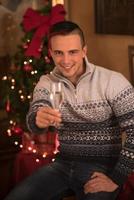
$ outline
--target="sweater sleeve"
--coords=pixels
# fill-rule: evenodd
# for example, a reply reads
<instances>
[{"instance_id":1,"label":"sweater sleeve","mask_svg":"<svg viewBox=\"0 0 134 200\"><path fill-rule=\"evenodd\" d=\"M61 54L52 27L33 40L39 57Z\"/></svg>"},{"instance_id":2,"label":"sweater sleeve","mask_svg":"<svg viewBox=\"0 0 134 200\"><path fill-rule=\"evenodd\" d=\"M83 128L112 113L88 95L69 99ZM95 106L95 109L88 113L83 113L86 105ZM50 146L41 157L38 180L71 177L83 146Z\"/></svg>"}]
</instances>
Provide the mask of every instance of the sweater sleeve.
<instances>
[{"instance_id":1,"label":"sweater sleeve","mask_svg":"<svg viewBox=\"0 0 134 200\"><path fill-rule=\"evenodd\" d=\"M124 183L130 173L131 174L134 170L134 89L132 85L127 81L124 76L118 73L113 73L113 74L109 83L109 86L107 91L109 100L114 113L117 119L122 131L126 133L126 138L125 143L122 148L119 159L117 163L110 176L113 181L120 185Z\"/></svg>"},{"instance_id":2,"label":"sweater sleeve","mask_svg":"<svg viewBox=\"0 0 134 200\"><path fill-rule=\"evenodd\" d=\"M40 80L36 86L33 93L33 99L31 103L30 102L30 107L28 113L26 117L26 121L28 129L31 133L33 133L38 134L47 132L48 129L44 129L37 127L36 122L35 124L36 114L37 112L40 107L47 106L51 106L51 104L49 100L49 86L48 86L49 84L46 78L44 77L46 76L42 76Z\"/></svg>"}]
</instances>

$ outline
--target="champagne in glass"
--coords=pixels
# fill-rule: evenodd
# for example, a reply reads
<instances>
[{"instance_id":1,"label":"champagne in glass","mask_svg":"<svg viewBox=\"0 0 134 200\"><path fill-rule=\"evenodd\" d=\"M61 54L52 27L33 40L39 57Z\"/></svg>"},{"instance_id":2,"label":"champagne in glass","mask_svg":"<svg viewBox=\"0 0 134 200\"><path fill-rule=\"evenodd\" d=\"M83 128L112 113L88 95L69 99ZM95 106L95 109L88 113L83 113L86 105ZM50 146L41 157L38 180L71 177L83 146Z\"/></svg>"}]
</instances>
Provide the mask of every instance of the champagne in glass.
<instances>
[{"instance_id":1,"label":"champagne in glass","mask_svg":"<svg viewBox=\"0 0 134 200\"><path fill-rule=\"evenodd\" d=\"M51 87L50 95L50 99L52 103L53 108L55 109L59 109L63 99L62 90L62 86L61 82L52 82Z\"/></svg>"}]
</instances>

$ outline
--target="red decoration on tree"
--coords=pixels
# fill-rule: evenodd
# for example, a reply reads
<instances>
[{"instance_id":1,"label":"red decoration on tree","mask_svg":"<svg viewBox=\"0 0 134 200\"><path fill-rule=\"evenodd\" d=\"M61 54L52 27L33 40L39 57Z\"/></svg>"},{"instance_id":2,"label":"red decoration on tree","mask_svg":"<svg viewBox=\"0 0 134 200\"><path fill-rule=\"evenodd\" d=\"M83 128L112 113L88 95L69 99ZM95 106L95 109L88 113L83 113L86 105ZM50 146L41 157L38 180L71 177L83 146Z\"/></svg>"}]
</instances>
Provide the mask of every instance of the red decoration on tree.
<instances>
[{"instance_id":1,"label":"red decoration on tree","mask_svg":"<svg viewBox=\"0 0 134 200\"><path fill-rule=\"evenodd\" d=\"M31 72L33 68L32 67L30 64L26 64L25 66L24 64L23 70L29 72Z\"/></svg>"},{"instance_id":2,"label":"red decoration on tree","mask_svg":"<svg viewBox=\"0 0 134 200\"><path fill-rule=\"evenodd\" d=\"M13 126L11 129L11 133L14 135L22 135L23 133L23 129L20 127L16 125L17 126Z\"/></svg>"},{"instance_id":3,"label":"red decoration on tree","mask_svg":"<svg viewBox=\"0 0 134 200\"><path fill-rule=\"evenodd\" d=\"M23 44L23 49L27 49L28 48L28 44Z\"/></svg>"},{"instance_id":4,"label":"red decoration on tree","mask_svg":"<svg viewBox=\"0 0 134 200\"><path fill-rule=\"evenodd\" d=\"M23 24L22 22L25 31L27 32L32 30L35 29L36 29L35 33L32 40L27 49L25 53L26 56L33 56L37 58L40 58L40 51L37 51L41 48L40 47L42 40L42 38L48 33L50 26L58 22L63 21L64 21L65 13L65 11L63 5L59 4L58 4L52 8L51 11L50 15L44 15L46 16L41 15L38 11L31 9L33 8L28 8L24 16Z\"/></svg>"}]
</instances>

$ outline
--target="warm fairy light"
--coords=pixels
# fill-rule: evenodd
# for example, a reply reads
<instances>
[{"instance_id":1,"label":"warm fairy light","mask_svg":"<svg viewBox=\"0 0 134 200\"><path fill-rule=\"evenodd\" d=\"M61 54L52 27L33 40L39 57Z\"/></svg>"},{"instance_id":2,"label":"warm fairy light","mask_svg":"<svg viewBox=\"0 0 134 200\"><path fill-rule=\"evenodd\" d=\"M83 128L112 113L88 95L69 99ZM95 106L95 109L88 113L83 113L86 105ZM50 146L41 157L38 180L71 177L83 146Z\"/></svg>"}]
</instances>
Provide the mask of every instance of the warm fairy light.
<instances>
[{"instance_id":1,"label":"warm fairy light","mask_svg":"<svg viewBox=\"0 0 134 200\"><path fill-rule=\"evenodd\" d=\"M53 162L56 160L53 158L52 161Z\"/></svg>"},{"instance_id":2,"label":"warm fairy light","mask_svg":"<svg viewBox=\"0 0 134 200\"><path fill-rule=\"evenodd\" d=\"M32 63L32 59L29 59L29 62Z\"/></svg>"},{"instance_id":3,"label":"warm fairy light","mask_svg":"<svg viewBox=\"0 0 134 200\"><path fill-rule=\"evenodd\" d=\"M10 120L9 124L10 123L12 125L14 123L13 120Z\"/></svg>"},{"instance_id":4,"label":"warm fairy light","mask_svg":"<svg viewBox=\"0 0 134 200\"><path fill-rule=\"evenodd\" d=\"M43 158L47 158L46 157L48 153L46 152L44 152L42 156Z\"/></svg>"},{"instance_id":5,"label":"warm fairy light","mask_svg":"<svg viewBox=\"0 0 134 200\"><path fill-rule=\"evenodd\" d=\"M15 88L15 86L12 85L11 88L13 91Z\"/></svg>"},{"instance_id":6,"label":"warm fairy light","mask_svg":"<svg viewBox=\"0 0 134 200\"><path fill-rule=\"evenodd\" d=\"M23 148L23 145L21 143L19 147L22 148Z\"/></svg>"},{"instance_id":7,"label":"warm fairy light","mask_svg":"<svg viewBox=\"0 0 134 200\"><path fill-rule=\"evenodd\" d=\"M29 95L26 97L29 99L31 99L31 96Z\"/></svg>"},{"instance_id":8,"label":"warm fairy light","mask_svg":"<svg viewBox=\"0 0 134 200\"><path fill-rule=\"evenodd\" d=\"M30 41L30 39L27 39L28 44Z\"/></svg>"},{"instance_id":9,"label":"warm fairy light","mask_svg":"<svg viewBox=\"0 0 134 200\"><path fill-rule=\"evenodd\" d=\"M11 136L11 130L9 129L7 130L8 136Z\"/></svg>"},{"instance_id":10,"label":"warm fairy light","mask_svg":"<svg viewBox=\"0 0 134 200\"><path fill-rule=\"evenodd\" d=\"M28 149L30 152L32 149L32 147L29 146Z\"/></svg>"},{"instance_id":11,"label":"warm fairy light","mask_svg":"<svg viewBox=\"0 0 134 200\"><path fill-rule=\"evenodd\" d=\"M37 70L35 70L34 73L37 74Z\"/></svg>"},{"instance_id":12,"label":"warm fairy light","mask_svg":"<svg viewBox=\"0 0 134 200\"><path fill-rule=\"evenodd\" d=\"M54 153L52 154L57 154L58 151L56 150L52 152Z\"/></svg>"},{"instance_id":13,"label":"warm fairy light","mask_svg":"<svg viewBox=\"0 0 134 200\"><path fill-rule=\"evenodd\" d=\"M20 97L23 101L24 97L22 94Z\"/></svg>"},{"instance_id":14,"label":"warm fairy light","mask_svg":"<svg viewBox=\"0 0 134 200\"><path fill-rule=\"evenodd\" d=\"M38 151L35 149L34 148L32 152L35 153Z\"/></svg>"},{"instance_id":15,"label":"warm fairy light","mask_svg":"<svg viewBox=\"0 0 134 200\"><path fill-rule=\"evenodd\" d=\"M22 90L17 91L19 92L20 95L22 92Z\"/></svg>"},{"instance_id":16,"label":"warm fairy light","mask_svg":"<svg viewBox=\"0 0 134 200\"><path fill-rule=\"evenodd\" d=\"M27 61L24 61L24 65L28 64L27 63Z\"/></svg>"},{"instance_id":17,"label":"warm fairy light","mask_svg":"<svg viewBox=\"0 0 134 200\"><path fill-rule=\"evenodd\" d=\"M37 159L36 158L36 162L39 162L41 160Z\"/></svg>"},{"instance_id":18,"label":"warm fairy light","mask_svg":"<svg viewBox=\"0 0 134 200\"><path fill-rule=\"evenodd\" d=\"M15 83L15 79L11 79L11 82L14 83Z\"/></svg>"},{"instance_id":19,"label":"warm fairy light","mask_svg":"<svg viewBox=\"0 0 134 200\"><path fill-rule=\"evenodd\" d=\"M5 76L1 79L3 80L7 80L7 76Z\"/></svg>"},{"instance_id":20,"label":"warm fairy light","mask_svg":"<svg viewBox=\"0 0 134 200\"><path fill-rule=\"evenodd\" d=\"M31 71L31 73L33 76L35 72L33 71Z\"/></svg>"},{"instance_id":21,"label":"warm fairy light","mask_svg":"<svg viewBox=\"0 0 134 200\"><path fill-rule=\"evenodd\" d=\"M16 141L13 143L17 146L19 144L18 141Z\"/></svg>"}]
</instances>

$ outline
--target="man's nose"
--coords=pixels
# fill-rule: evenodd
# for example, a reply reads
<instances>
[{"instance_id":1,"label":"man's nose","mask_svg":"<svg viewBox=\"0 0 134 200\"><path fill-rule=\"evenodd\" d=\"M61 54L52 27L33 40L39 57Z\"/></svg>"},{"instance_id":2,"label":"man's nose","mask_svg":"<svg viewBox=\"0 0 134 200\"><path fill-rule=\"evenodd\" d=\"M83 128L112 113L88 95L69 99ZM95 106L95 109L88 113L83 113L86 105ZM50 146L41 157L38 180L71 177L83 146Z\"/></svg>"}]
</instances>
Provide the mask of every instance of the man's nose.
<instances>
[{"instance_id":1,"label":"man's nose","mask_svg":"<svg viewBox=\"0 0 134 200\"><path fill-rule=\"evenodd\" d=\"M63 56L63 60L62 61L66 64L67 62L68 64L70 60L70 56L68 54L64 54Z\"/></svg>"}]
</instances>

